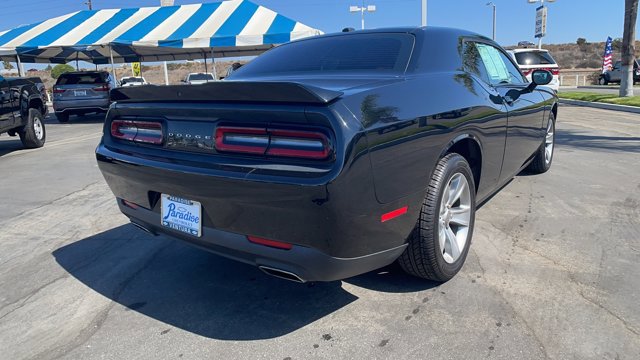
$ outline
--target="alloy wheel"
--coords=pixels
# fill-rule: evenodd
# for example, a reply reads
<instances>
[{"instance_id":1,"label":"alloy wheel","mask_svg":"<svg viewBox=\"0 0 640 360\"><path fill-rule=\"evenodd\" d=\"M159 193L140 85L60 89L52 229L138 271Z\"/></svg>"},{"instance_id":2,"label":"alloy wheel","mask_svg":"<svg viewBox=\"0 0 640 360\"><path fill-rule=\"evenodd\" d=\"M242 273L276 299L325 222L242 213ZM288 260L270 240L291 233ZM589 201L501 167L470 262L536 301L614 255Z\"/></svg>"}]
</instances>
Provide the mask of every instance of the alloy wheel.
<instances>
[{"instance_id":1,"label":"alloy wheel","mask_svg":"<svg viewBox=\"0 0 640 360\"><path fill-rule=\"evenodd\" d=\"M467 241L471 216L471 197L469 184L466 177L461 173L455 173L450 179L444 189L441 201L439 217L438 232L439 242L443 257L446 262L451 264L459 259L465 247Z\"/></svg>"},{"instance_id":2,"label":"alloy wheel","mask_svg":"<svg viewBox=\"0 0 640 360\"><path fill-rule=\"evenodd\" d=\"M553 154L554 142L554 124L552 120L550 120L547 129L545 140L545 162L547 165L551 162Z\"/></svg>"},{"instance_id":3,"label":"alloy wheel","mask_svg":"<svg viewBox=\"0 0 640 360\"><path fill-rule=\"evenodd\" d=\"M33 127L35 135L38 140L42 140L44 134L42 121L37 117L36 116L33 120Z\"/></svg>"}]
</instances>

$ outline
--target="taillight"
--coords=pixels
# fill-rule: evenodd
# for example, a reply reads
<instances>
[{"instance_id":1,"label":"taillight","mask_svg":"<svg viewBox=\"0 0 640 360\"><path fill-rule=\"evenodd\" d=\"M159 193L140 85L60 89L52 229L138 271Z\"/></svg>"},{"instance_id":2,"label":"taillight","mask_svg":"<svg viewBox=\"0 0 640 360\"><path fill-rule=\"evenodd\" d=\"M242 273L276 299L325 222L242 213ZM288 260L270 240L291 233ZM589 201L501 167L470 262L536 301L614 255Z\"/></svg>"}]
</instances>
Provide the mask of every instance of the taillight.
<instances>
[{"instance_id":1,"label":"taillight","mask_svg":"<svg viewBox=\"0 0 640 360\"><path fill-rule=\"evenodd\" d=\"M56 86L54 86L53 89L53 93L64 93L65 91L65 90L60 88Z\"/></svg>"},{"instance_id":2,"label":"taillight","mask_svg":"<svg viewBox=\"0 0 640 360\"><path fill-rule=\"evenodd\" d=\"M93 88L94 91L108 91L110 90L110 86L107 84L103 84L99 86Z\"/></svg>"},{"instance_id":3,"label":"taillight","mask_svg":"<svg viewBox=\"0 0 640 360\"><path fill-rule=\"evenodd\" d=\"M216 151L225 152L245 153L270 156L301 158L320 160L328 158L331 153L331 146L328 138L322 131L308 130L298 130L267 128L250 128L221 126L216 129L215 140Z\"/></svg>"},{"instance_id":4,"label":"taillight","mask_svg":"<svg viewBox=\"0 0 640 360\"><path fill-rule=\"evenodd\" d=\"M229 127L219 127L216 129L215 140L215 144L216 150L221 151L242 153L255 154L264 154L269 144L269 136L266 129L262 128L251 128Z\"/></svg>"},{"instance_id":5,"label":"taillight","mask_svg":"<svg viewBox=\"0 0 640 360\"><path fill-rule=\"evenodd\" d=\"M114 120L111 124L111 134L114 138L136 142L152 144L158 145L163 143L163 135L162 124L158 122L121 120Z\"/></svg>"},{"instance_id":6,"label":"taillight","mask_svg":"<svg viewBox=\"0 0 640 360\"><path fill-rule=\"evenodd\" d=\"M555 76L559 75L560 71L560 69L558 68L536 68L538 69L533 69L523 70L523 74L526 76L528 76L535 70L545 70L550 72Z\"/></svg>"}]
</instances>

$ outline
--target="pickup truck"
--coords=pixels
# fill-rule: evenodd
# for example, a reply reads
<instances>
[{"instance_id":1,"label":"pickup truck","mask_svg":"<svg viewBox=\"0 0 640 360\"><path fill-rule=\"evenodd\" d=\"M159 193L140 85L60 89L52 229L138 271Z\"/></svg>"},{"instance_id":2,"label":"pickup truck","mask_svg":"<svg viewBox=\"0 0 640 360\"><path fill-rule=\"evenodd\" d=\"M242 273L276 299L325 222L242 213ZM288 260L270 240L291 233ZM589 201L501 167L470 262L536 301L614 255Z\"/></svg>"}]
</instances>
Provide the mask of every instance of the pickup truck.
<instances>
[{"instance_id":1,"label":"pickup truck","mask_svg":"<svg viewBox=\"0 0 640 360\"><path fill-rule=\"evenodd\" d=\"M601 85L607 85L610 83L616 83L620 84L622 79L623 74L622 63L621 61L616 61L612 69L600 75L598 83ZM637 60L634 61L633 76L633 82L634 86L637 82L640 82L640 68Z\"/></svg>"},{"instance_id":2,"label":"pickup truck","mask_svg":"<svg viewBox=\"0 0 640 360\"><path fill-rule=\"evenodd\" d=\"M0 134L7 133L11 136L19 136L25 148L36 148L41 147L45 144L46 135L44 123L44 118L47 114L46 95L42 81L38 78L5 78L0 75Z\"/></svg>"}]
</instances>

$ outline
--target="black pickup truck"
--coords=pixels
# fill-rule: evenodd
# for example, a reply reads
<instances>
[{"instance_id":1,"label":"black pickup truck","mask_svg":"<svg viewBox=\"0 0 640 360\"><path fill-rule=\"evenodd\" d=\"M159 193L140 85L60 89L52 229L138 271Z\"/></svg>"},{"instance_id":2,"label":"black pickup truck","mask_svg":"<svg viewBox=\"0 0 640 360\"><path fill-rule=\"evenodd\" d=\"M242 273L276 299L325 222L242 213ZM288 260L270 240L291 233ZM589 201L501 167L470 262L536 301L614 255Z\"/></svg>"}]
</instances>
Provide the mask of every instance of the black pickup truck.
<instances>
[{"instance_id":1,"label":"black pickup truck","mask_svg":"<svg viewBox=\"0 0 640 360\"><path fill-rule=\"evenodd\" d=\"M27 148L38 148L44 145L46 137L44 122L44 118L47 113L46 98L47 98L42 81L38 78L5 78L0 75L0 134L7 133L11 136L19 135L23 145Z\"/></svg>"}]
</instances>

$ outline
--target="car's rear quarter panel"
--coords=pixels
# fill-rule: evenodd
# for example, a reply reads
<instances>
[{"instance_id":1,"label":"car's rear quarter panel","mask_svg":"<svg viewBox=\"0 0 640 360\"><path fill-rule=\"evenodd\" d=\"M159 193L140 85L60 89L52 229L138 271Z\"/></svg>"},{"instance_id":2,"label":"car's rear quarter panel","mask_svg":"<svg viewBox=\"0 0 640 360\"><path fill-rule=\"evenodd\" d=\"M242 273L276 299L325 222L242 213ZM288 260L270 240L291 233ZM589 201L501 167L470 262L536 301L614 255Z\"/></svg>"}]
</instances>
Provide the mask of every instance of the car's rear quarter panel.
<instances>
[{"instance_id":1,"label":"car's rear quarter panel","mask_svg":"<svg viewBox=\"0 0 640 360\"><path fill-rule=\"evenodd\" d=\"M366 131L375 182L377 199L382 203L396 202L401 199L408 201L424 196L429 180L438 160L455 141L468 137L479 145L482 157L480 184L476 184L480 198L492 191L498 180L503 155L506 132L506 118L502 101L491 101L489 95L477 80L464 73L425 74L408 78L404 81L346 98L345 103L362 123ZM417 220L417 214L413 208L412 215Z\"/></svg>"}]
</instances>

